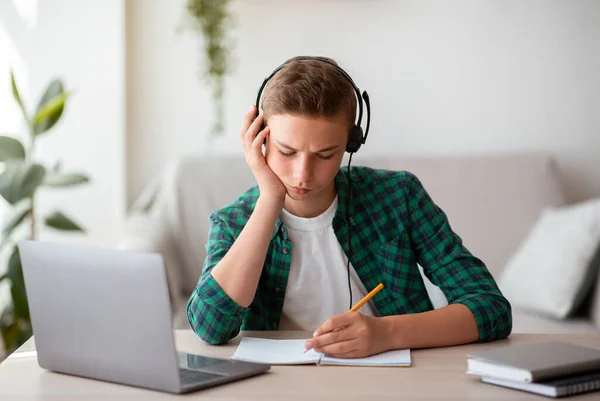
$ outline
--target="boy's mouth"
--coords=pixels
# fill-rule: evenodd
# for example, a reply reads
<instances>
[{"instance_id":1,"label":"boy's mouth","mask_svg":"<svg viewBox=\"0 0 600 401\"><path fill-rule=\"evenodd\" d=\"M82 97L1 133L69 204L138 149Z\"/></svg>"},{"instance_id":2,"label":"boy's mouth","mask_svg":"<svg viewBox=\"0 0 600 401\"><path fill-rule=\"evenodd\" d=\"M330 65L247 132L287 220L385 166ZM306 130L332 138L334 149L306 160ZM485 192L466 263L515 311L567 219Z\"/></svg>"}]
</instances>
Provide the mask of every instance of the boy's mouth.
<instances>
[{"instance_id":1,"label":"boy's mouth","mask_svg":"<svg viewBox=\"0 0 600 401\"><path fill-rule=\"evenodd\" d=\"M311 191L311 189L295 187L290 187L293 192L299 194L305 194Z\"/></svg>"}]
</instances>

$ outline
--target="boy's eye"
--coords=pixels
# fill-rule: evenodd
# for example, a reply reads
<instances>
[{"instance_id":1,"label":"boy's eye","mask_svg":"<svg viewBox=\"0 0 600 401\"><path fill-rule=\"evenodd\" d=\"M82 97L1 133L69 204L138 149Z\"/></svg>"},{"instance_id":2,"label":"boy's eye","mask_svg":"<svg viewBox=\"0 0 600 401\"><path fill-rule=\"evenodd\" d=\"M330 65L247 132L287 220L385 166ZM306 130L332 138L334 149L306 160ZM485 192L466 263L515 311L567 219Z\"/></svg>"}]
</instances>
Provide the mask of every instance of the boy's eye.
<instances>
[{"instance_id":1,"label":"boy's eye","mask_svg":"<svg viewBox=\"0 0 600 401\"><path fill-rule=\"evenodd\" d=\"M286 157L290 157L294 155L294 152L290 152L288 153L284 152L281 150L279 150L279 152L282 156Z\"/></svg>"},{"instance_id":2,"label":"boy's eye","mask_svg":"<svg viewBox=\"0 0 600 401\"><path fill-rule=\"evenodd\" d=\"M278 149L278 152L284 157L290 157L294 156L296 152L285 152L280 149ZM323 160L327 160L331 159L334 155L335 154L323 155L318 154L317 157Z\"/></svg>"}]
</instances>

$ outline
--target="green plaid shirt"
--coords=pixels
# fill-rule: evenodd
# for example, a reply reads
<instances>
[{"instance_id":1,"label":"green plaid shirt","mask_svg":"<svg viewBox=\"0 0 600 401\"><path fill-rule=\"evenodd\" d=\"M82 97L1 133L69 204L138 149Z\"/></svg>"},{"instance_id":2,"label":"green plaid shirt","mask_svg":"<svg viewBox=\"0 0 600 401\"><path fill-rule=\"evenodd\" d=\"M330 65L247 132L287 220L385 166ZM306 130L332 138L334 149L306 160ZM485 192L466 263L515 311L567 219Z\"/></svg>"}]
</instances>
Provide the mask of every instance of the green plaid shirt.
<instances>
[{"instance_id":1,"label":"green plaid shirt","mask_svg":"<svg viewBox=\"0 0 600 401\"><path fill-rule=\"evenodd\" d=\"M370 290L382 282L385 288L372 299L381 316L425 312L433 309L417 265L421 265L427 277L442 290L450 304L458 303L466 305L474 315L479 331L479 342L508 337L512 328L511 306L503 296L483 262L474 256L463 246L461 238L453 232L444 212L436 206L418 179L412 173L373 169L365 167L351 167L351 181L350 218L348 222L346 213L348 194L348 169L341 168L335 179L339 204L332 224L338 240L365 287ZM210 344L222 344L234 337L242 330L278 330L291 263L293 246L281 221L276 222L255 296L249 307L244 308L231 299L212 277L211 270L226 254L250 218L259 195L259 189L255 186L243 194L233 203L212 213L205 264L198 284L187 303L187 318L196 334ZM349 252L348 223L351 227L352 254Z\"/></svg>"}]
</instances>

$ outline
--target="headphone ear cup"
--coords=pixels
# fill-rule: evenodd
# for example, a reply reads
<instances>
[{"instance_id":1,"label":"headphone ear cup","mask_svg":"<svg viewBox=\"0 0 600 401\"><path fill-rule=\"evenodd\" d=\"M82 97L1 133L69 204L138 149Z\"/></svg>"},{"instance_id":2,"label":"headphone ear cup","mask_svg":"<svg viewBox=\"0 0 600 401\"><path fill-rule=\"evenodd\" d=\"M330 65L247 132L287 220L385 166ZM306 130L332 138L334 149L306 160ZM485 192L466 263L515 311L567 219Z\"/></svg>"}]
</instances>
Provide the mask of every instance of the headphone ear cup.
<instances>
[{"instance_id":1,"label":"headphone ear cup","mask_svg":"<svg viewBox=\"0 0 600 401\"><path fill-rule=\"evenodd\" d=\"M353 153L358 151L363 141L363 129L359 126L355 125L351 130L346 148L346 152Z\"/></svg>"}]
</instances>

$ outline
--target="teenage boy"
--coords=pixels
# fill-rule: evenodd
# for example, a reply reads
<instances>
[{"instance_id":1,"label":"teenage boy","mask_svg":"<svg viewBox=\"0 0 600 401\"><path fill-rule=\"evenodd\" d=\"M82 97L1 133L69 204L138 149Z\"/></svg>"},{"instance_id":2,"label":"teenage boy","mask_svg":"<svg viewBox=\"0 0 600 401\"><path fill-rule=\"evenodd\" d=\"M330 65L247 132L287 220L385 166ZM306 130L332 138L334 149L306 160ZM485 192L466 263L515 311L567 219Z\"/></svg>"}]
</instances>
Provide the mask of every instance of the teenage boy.
<instances>
[{"instance_id":1,"label":"teenage boy","mask_svg":"<svg viewBox=\"0 0 600 401\"><path fill-rule=\"evenodd\" d=\"M327 58L297 57L287 61L263 84L262 113L258 113L259 100L246 114L240 132L246 160L256 179L257 185L241 195L235 202L213 212L203 272L187 306L187 319L199 337L211 344L222 344L236 336L240 330L266 330L297 329L315 332L304 346L334 357L352 358L368 356L392 349L444 346L505 338L510 334L512 326L511 309L483 262L471 254L452 230L445 214L432 200L418 179L411 173L356 167L340 168L344 151L356 152L356 125L360 126L362 102L356 124L357 101L361 103L360 93L348 75L332 60ZM449 306L434 310L417 266L422 266L427 277L445 293ZM353 300L358 301L379 283L385 284L383 290L357 312L348 312Z\"/></svg>"}]
</instances>

